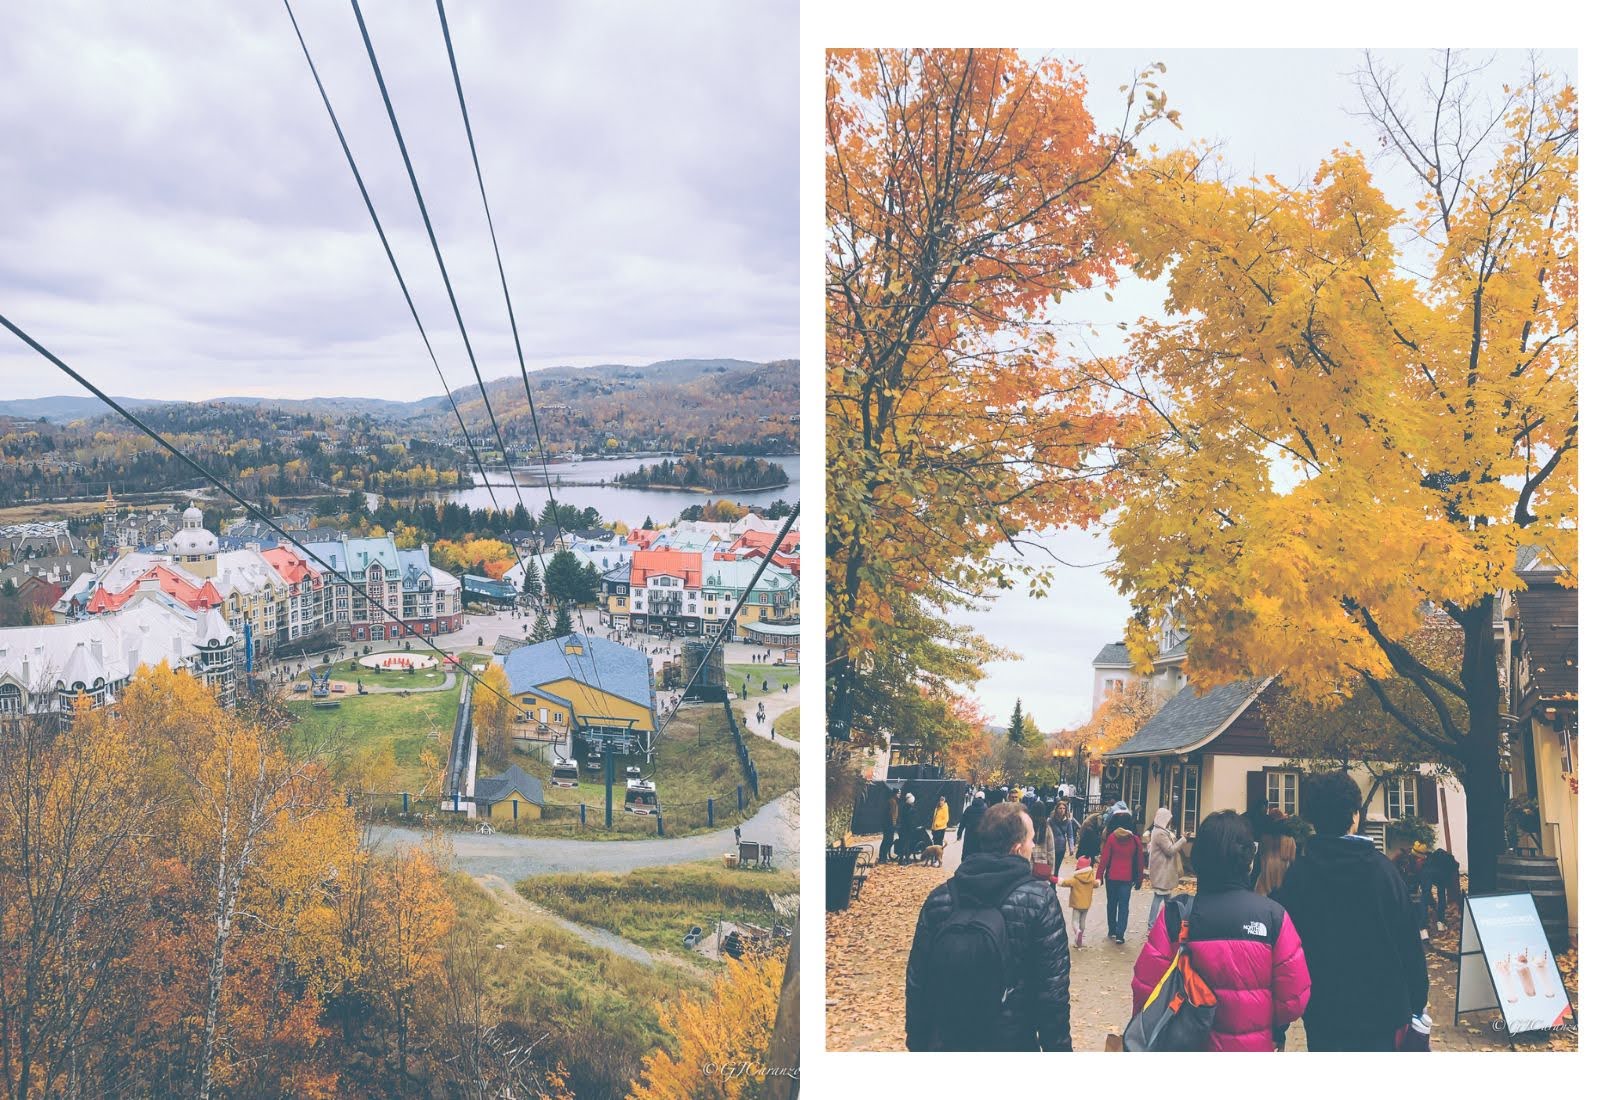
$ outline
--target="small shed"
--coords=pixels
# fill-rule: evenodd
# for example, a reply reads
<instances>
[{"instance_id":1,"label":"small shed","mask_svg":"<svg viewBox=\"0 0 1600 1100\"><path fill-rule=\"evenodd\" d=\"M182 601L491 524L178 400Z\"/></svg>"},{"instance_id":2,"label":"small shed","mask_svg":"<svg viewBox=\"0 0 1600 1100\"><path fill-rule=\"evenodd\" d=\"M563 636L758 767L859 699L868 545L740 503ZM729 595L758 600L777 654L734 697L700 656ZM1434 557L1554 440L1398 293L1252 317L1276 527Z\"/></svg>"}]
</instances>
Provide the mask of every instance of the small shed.
<instances>
[{"instance_id":1,"label":"small shed","mask_svg":"<svg viewBox=\"0 0 1600 1100\"><path fill-rule=\"evenodd\" d=\"M524 815L536 820L541 817L544 800L542 785L538 778L530 775L516 765L511 765L501 775L478 778L475 790L475 799L484 817L505 820L520 820Z\"/></svg>"}]
</instances>

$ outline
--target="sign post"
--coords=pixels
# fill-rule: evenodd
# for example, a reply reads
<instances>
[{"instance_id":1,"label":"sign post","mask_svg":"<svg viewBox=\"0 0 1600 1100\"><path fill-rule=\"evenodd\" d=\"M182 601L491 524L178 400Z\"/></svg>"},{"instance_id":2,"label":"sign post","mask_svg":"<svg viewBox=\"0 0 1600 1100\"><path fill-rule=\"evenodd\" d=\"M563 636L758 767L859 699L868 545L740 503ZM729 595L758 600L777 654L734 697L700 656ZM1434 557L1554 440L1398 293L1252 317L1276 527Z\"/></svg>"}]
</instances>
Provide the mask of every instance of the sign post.
<instances>
[{"instance_id":1,"label":"sign post","mask_svg":"<svg viewBox=\"0 0 1600 1100\"><path fill-rule=\"evenodd\" d=\"M1548 1030L1572 1021L1573 1010L1531 893L1470 896L1464 898L1455 1012L1456 1022L1462 1013L1499 1009L1509 1037L1528 1031Z\"/></svg>"}]
</instances>

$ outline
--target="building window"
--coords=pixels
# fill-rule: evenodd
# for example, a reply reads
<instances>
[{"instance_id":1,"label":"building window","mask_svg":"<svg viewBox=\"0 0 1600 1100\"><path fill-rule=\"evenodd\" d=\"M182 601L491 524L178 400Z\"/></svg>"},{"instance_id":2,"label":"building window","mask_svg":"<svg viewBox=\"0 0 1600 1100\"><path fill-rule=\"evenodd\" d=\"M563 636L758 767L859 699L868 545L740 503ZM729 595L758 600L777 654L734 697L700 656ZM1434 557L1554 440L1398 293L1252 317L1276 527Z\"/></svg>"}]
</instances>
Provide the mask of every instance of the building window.
<instances>
[{"instance_id":1,"label":"building window","mask_svg":"<svg viewBox=\"0 0 1600 1100\"><path fill-rule=\"evenodd\" d=\"M0 714L19 714L22 710L21 690L16 685L6 684L0 686Z\"/></svg>"},{"instance_id":2,"label":"building window","mask_svg":"<svg viewBox=\"0 0 1600 1100\"><path fill-rule=\"evenodd\" d=\"M1418 812L1417 781L1414 775L1391 777L1387 782L1386 816L1391 822L1407 817L1416 817Z\"/></svg>"},{"instance_id":3,"label":"building window","mask_svg":"<svg viewBox=\"0 0 1600 1100\"><path fill-rule=\"evenodd\" d=\"M1296 816L1298 811L1298 772L1268 770L1265 775L1266 783L1266 795L1269 807L1278 809L1286 816Z\"/></svg>"},{"instance_id":4,"label":"building window","mask_svg":"<svg viewBox=\"0 0 1600 1100\"><path fill-rule=\"evenodd\" d=\"M1144 765L1141 763L1136 766L1129 766L1126 773L1126 800L1130 810L1137 822L1144 819L1144 786L1145 774Z\"/></svg>"},{"instance_id":5,"label":"building window","mask_svg":"<svg viewBox=\"0 0 1600 1100\"><path fill-rule=\"evenodd\" d=\"M1123 692L1124 681L1120 679L1107 679L1105 682L1105 688L1106 694L1114 694Z\"/></svg>"},{"instance_id":6,"label":"building window","mask_svg":"<svg viewBox=\"0 0 1600 1100\"><path fill-rule=\"evenodd\" d=\"M1180 827L1183 835L1193 836L1199 827L1199 801L1200 765L1196 763L1184 765L1182 770Z\"/></svg>"}]
</instances>

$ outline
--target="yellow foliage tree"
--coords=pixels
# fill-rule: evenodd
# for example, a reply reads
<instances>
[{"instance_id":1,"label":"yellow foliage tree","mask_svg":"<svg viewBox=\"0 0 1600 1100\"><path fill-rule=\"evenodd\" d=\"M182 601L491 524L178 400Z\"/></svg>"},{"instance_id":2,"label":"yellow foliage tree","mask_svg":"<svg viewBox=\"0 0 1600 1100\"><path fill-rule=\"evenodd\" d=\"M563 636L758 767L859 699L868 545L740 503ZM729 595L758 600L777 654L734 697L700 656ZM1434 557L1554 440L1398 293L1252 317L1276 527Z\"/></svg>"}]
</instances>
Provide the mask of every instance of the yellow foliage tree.
<instances>
[{"instance_id":1,"label":"yellow foliage tree","mask_svg":"<svg viewBox=\"0 0 1600 1100\"><path fill-rule=\"evenodd\" d=\"M708 995L682 994L674 1005L660 1011L661 1024L669 1038L669 1049L654 1052L645 1059L641 1075L629 1095L631 1100L745 1100L759 1095L765 1080L762 1070L774 1026L784 969L783 955L774 955L752 960L731 960L726 973L716 979Z\"/></svg>"},{"instance_id":2,"label":"yellow foliage tree","mask_svg":"<svg viewBox=\"0 0 1600 1100\"><path fill-rule=\"evenodd\" d=\"M479 677L473 691L473 729L478 741L480 763L493 767L501 767L508 763L511 756L513 724L516 712L511 699L511 687L502 666L491 662Z\"/></svg>"},{"instance_id":3,"label":"yellow foliage tree","mask_svg":"<svg viewBox=\"0 0 1600 1100\"><path fill-rule=\"evenodd\" d=\"M1332 155L1304 188L1263 179L1227 183L1208 169L1209 152L1183 151L1145 164L1119 193L1116 213L1140 276L1168 276L1167 318L1137 325L1123 367L1137 372L1151 430L1131 446L1124 506L1114 530L1115 578L1135 606L1127 637L1136 661L1147 666L1167 615L1187 627L1189 675L1200 686L1272 674L1304 698L1336 699L1360 683L1412 737L1454 760L1468 800L1468 845L1473 891L1492 889L1503 838L1496 593L1521 586L1514 569L1519 553L1538 545L1576 581L1577 313L1577 101L1574 89L1537 72L1502 98L1488 124L1471 117L1470 69L1447 54L1415 124L1391 76L1370 64L1360 80L1373 123L1418 175L1409 217L1377 188L1362 156L1349 148ZM1432 607L1443 609L1462 628L1461 658L1449 676L1432 668L1406 645ZM1420 706L1406 707L1384 687L1395 675L1409 681Z\"/></svg>"}]
</instances>

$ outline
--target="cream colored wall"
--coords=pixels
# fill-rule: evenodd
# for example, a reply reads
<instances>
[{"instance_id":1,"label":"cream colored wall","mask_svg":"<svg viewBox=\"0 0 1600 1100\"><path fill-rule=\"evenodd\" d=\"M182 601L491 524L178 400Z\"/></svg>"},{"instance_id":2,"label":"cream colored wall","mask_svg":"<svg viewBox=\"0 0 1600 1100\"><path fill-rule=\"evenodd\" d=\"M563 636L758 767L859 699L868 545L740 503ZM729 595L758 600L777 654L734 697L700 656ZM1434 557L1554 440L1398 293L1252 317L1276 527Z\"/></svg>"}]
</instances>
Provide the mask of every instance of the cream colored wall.
<instances>
[{"instance_id":1,"label":"cream colored wall","mask_svg":"<svg viewBox=\"0 0 1600 1100\"><path fill-rule=\"evenodd\" d=\"M1544 855L1558 857L1566 895L1569 929L1576 936L1578 908L1577 884L1579 869L1577 846L1578 836L1577 798L1562 773L1561 735L1536 717L1533 724L1538 799L1541 819L1544 825L1542 839Z\"/></svg>"}]
</instances>

